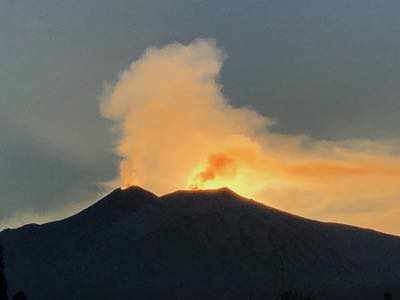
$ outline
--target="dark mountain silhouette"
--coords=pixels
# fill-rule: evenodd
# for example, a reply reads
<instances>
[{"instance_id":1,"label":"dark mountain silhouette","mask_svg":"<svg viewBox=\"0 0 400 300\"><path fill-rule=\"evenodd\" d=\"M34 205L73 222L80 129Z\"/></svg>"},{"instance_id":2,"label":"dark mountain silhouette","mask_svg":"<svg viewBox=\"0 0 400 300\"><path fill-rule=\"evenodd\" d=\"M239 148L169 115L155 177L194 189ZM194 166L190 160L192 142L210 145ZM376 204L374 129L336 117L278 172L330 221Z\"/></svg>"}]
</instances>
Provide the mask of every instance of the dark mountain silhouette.
<instances>
[{"instance_id":1,"label":"dark mountain silhouette","mask_svg":"<svg viewBox=\"0 0 400 300\"><path fill-rule=\"evenodd\" d=\"M4 245L6 270L10 293L14 294L19 289L24 290L30 299L205 299L275 299L285 291L297 291L314 296L318 299L383 299L384 292L390 291L394 298L399 297L400 283L400 238L350 226L317 222L289 214L241 197L227 189L208 191L180 191L159 197L136 186L125 190L118 189L80 213L67 219L42 225L28 225L15 230L6 230L0 233L0 242Z\"/></svg>"},{"instance_id":2,"label":"dark mountain silhouette","mask_svg":"<svg viewBox=\"0 0 400 300\"><path fill-rule=\"evenodd\" d=\"M0 243L0 300L6 300L8 299L8 295L7 280L6 281L4 266L5 268L3 257L3 247Z\"/></svg>"}]
</instances>

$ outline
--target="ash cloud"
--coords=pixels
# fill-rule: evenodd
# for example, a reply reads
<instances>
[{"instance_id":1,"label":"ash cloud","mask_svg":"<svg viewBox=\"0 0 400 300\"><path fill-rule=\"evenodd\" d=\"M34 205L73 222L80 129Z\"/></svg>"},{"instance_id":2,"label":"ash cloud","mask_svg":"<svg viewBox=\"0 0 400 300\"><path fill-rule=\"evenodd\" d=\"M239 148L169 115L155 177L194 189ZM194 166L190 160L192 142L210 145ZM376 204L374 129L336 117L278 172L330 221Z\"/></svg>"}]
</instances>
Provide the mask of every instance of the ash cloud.
<instances>
[{"instance_id":1,"label":"ash cloud","mask_svg":"<svg viewBox=\"0 0 400 300\"><path fill-rule=\"evenodd\" d=\"M244 195L285 210L320 220L343 222L399 234L400 222L396 216L399 210L400 189L398 185L400 177L400 161L398 142L349 140L336 142L313 139L304 135L277 134L271 130L272 120L247 107L233 107L222 92L222 87L218 80L225 55L212 39L198 39L187 45L176 43L160 48L150 48L121 74L116 82L106 88L101 103L101 114L114 122L114 130L119 136L115 151L121 158L119 177L112 183L127 186L136 184L160 194L183 188L213 188L227 186Z\"/></svg>"}]
</instances>

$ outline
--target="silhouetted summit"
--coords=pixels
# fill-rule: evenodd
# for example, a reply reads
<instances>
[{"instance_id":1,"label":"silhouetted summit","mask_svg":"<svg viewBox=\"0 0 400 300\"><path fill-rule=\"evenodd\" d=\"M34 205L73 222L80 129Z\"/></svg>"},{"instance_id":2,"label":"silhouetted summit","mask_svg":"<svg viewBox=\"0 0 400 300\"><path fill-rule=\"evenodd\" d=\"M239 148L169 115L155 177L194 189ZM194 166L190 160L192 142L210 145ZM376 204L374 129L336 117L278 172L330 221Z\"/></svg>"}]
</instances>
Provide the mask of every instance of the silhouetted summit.
<instances>
[{"instance_id":1,"label":"silhouetted summit","mask_svg":"<svg viewBox=\"0 0 400 300\"><path fill-rule=\"evenodd\" d=\"M11 292L22 288L30 299L239 299L274 299L284 291L295 290L314 295L319 299L380 299L388 289L396 298L396 290L400 285L400 238L350 226L317 222L292 215L266 206L238 195L226 188L217 190L179 191L159 197L138 187L132 187L124 190L117 189L90 207L67 219L42 225L33 225L0 233L0 239L4 246L7 276Z\"/></svg>"},{"instance_id":2,"label":"silhouetted summit","mask_svg":"<svg viewBox=\"0 0 400 300\"><path fill-rule=\"evenodd\" d=\"M99 213L103 213L106 215L111 213L120 212L121 214L128 215L134 211L146 205L151 204L157 201L158 197L152 193L145 190L139 187L130 187L130 188L123 190L119 188L115 190L105 197L87 209L78 214L79 215L86 213L90 213L94 212Z\"/></svg>"}]
</instances>

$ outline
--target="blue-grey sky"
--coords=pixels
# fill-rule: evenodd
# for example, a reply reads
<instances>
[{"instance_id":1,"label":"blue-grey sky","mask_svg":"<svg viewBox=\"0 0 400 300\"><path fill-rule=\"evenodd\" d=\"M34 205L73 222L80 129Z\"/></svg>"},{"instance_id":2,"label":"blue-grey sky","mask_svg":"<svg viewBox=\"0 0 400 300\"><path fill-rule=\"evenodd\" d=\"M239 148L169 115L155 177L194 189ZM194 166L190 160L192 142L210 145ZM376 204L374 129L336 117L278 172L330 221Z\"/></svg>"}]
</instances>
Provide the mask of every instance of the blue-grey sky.
<instances>
[{"instance_id":1,"label":"blue-grey sky","mask_svg":"<svg viewBox=\"0 0 400 300\"><path fill-rule=\"evenodd\" d=\"M340 0L333 1L315 0L293 1L280 0L250 1L225 0L217 1L187 0L113 0L62 1L58 0L0 0L0 222L18 213L45 213L90 198L99 191L98 183L112 179L116 174L118 159L112 154L113 138L109 130L110 123L101 117L98 110L98 98L104 82L116 81L118 74L150 46L161 46L175 41L187 43L198 37L214 38L228 56L223 68L220 80L224 87L224 92L234 104L251 106L261 113L276 120L275 130L283 133L306 134L316 138L331 139L362 138L396 138L400 133L400 91L398 79L400 74L400 30L400 1Z\"/></svg>"}]
</instances>

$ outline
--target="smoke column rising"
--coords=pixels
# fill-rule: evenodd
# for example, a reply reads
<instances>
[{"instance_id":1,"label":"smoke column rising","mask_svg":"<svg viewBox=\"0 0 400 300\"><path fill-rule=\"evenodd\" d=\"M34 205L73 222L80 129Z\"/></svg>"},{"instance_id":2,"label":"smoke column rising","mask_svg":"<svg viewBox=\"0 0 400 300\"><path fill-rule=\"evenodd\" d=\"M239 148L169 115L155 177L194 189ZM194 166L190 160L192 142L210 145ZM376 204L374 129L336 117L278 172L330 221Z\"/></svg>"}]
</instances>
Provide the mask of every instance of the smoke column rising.
<instances>
[{"instance_id":1,"label":"smoke column rising","mask_svg":"<svg viewBox=\"0 0 400 300\"><path fill-rule=\"evenodd\" d=\"M292 212L319 219L344 222L400 233L400 223L395 216L400 212L398 202L400 198L400 158L397 154L398 144L375 141L354 141L332 142L314 140L305 136L293 136L274 133L270 128L272 121L249 108L237 108L232 106L222 93L218 77L224 58L223 52L217 48L214 40L198 39L188 45L170 44L160 49L151 48L120 75L116 83L106 87L101 103L101 111L104 117L114 121L116 131L119 135L116 152L121 158L119 182L122 186L139 185L161 194L184 188L215 188L227 186L239 193Z\"/></svg>"}]
</instances>

